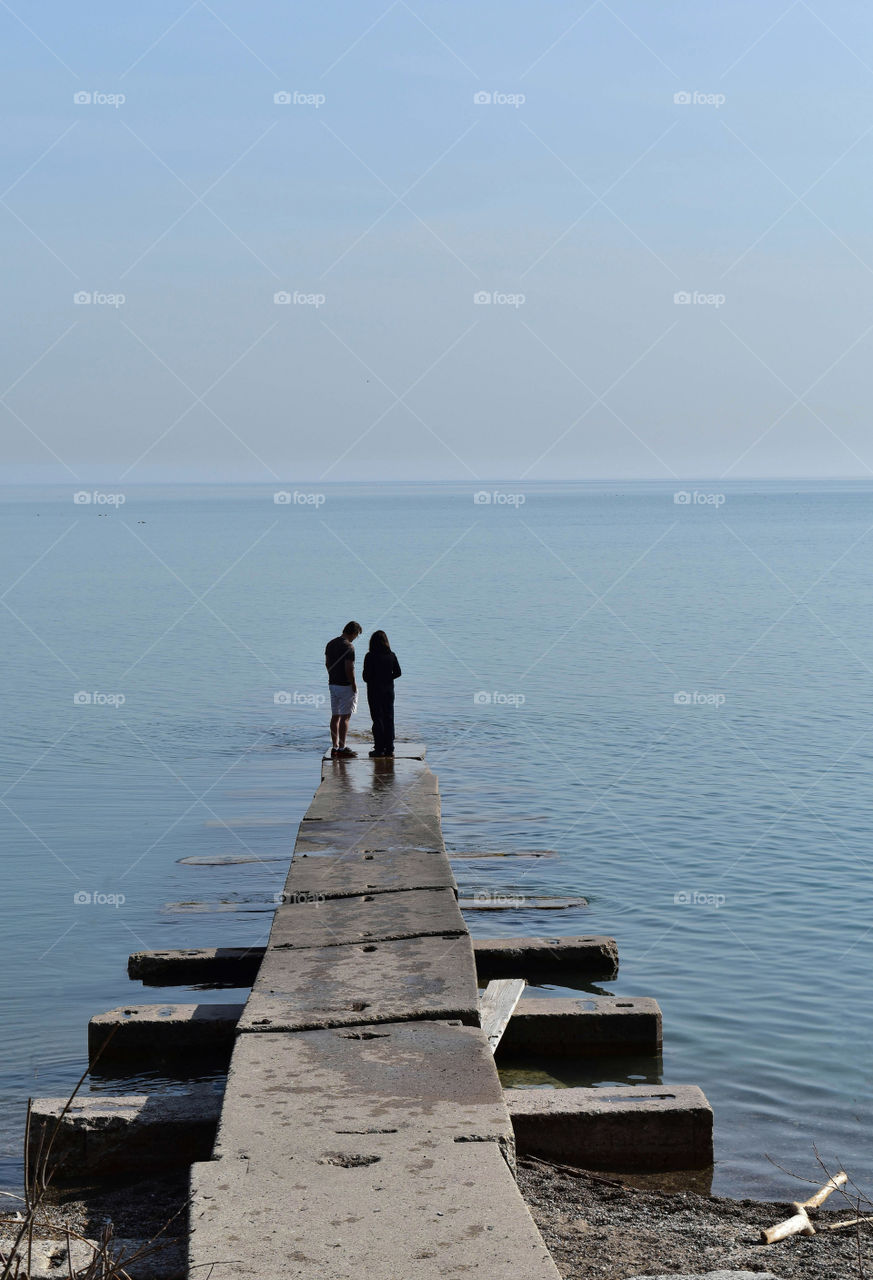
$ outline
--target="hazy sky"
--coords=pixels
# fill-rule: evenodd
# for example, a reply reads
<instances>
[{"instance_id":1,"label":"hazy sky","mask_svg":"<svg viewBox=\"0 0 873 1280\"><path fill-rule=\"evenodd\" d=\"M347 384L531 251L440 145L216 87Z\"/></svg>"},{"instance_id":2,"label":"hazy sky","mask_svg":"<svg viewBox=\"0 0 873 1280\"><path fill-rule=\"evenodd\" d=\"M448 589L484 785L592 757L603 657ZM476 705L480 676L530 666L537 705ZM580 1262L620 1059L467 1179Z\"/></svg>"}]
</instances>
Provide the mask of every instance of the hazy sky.
<instances>
[{"instance_id":1,"label":"hazy sky","mask_svg":"<svg viewBox=\"0 0 873 1280\"><path fill-rule=\"evenodd\" d=\"M85 0L4 0L0 13L3 54L2 221L7 261L2 359L4 470L10 480L68 481L425 479L861 475L873 474L869 416L873 338L873 17L868 3L781 0L552 2L383 0L311 5L155 0L134 6Z\"/></svg>"}]
</instances>

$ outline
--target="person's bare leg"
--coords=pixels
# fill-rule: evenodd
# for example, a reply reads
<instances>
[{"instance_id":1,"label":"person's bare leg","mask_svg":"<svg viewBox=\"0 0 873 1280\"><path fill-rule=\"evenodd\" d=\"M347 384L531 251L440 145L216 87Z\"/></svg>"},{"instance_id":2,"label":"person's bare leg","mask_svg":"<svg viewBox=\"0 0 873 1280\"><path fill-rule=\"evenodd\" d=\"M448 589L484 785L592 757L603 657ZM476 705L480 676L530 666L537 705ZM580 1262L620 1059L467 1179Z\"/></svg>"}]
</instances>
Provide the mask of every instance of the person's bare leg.
<instances>
[{"instance_id":1,"label":"person's bare leg","mask_svg":"<svg viewBox=\"0 0 873 1280\"><path fill-rule=\"evenodd\" d=\"M338 721L338 727L337 731L338 739L337 744L339 749L344 749L346 744L346 738L350 717L349 715L337 717Z\"/></svg>"},{"instance_id":2,"label":"person's bare leg","mask_svg":"<svg viewBox=\"0 0 873 1280\"><path fill-rule=\"evenodd\" d=\"M343 718L338 715L332 715L330 722L330 730L331 734L332 748L335 749L344 744L345 739L345 735L343 732L343 740L341 744L339 740L340 726Z\"/></svg>"}]
</instances>

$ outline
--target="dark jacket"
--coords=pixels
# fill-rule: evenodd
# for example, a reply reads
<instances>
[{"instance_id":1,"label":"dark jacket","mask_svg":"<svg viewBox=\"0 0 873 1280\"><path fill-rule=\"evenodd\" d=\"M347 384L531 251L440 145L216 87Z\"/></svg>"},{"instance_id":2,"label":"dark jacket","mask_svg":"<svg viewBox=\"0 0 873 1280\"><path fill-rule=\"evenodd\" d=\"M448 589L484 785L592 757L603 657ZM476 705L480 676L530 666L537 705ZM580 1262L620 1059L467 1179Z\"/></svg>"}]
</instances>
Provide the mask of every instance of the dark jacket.
<instances>
[{"instance_id":1,"label":"dark jacket","mask_svg":"<svg viewBox=\"0 0 873 1280\"><path fill-rule=\"evenodd\" d=\"M365 655L362 672L362 679L371 687L386 687L393 684L393 680L401 676L402 672L396 656L391 650L381 650L374 652L369 652Z\"/></svg>"}]
</instances>

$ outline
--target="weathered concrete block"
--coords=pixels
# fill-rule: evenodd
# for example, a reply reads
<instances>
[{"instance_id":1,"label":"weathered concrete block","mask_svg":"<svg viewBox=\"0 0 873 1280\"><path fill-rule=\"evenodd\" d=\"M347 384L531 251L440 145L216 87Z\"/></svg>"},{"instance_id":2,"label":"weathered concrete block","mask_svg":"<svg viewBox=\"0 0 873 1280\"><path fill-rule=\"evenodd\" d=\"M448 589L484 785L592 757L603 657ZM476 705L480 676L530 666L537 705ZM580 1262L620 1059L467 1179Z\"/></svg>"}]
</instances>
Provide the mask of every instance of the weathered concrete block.
<instances>
[{"instance_id":1,"label":"weathered concrete block","mask_svg":"<svg viewBox=\"0 0 873 1280\"><path fill-rule=\"evenodd\" d=\"M63 1280L70 1275L96 1274L95 1259L101 1257L102 1246L95 1241L84 1239L54 1240L42 1238L34 1239L30 1253L30 1267L28 1271L28 1246L26 1241L15 1249L15 1236L0 1238L0 1254L4 1260L12 1260L10 1275L28 1276L30 1280ZM186 1248L182 1241L170 1238L153 1248L147 1241L113 1238L110 1248L111 1259L133 1280L187 1280Z\"/></svg>"},{"instance_id":2,"label":"weathered concrete block","mask_svg":"<svg viewBox=\"0 0 873 1280\"><path fill-rule=\"evenodd\" d=\"M578 936L574 937L557 937L478 939L475 944L476 965L479 978L483 982L502 977L523 977L531 983L539 978L546 979L577 974L586 978L612 978L618 973L618 951L615 939L601 936Z\"/></svg>"},{"instance_id":3,"label":"weathered concrete block","mask_svg":"<svg viewBox=\"0 0 873 1280\"><path fill-rule=\"evenodd\" d=\"M436 890L415 890L361 895L340 898L312 899L305 895L277 909L270 935L269 946L275 948L303 948L355 944L423 936L463 934L466 929L454 892L449 888Z\"/></svg>"},{"instance_id":4,"label":"weathered concrete block","mask_svg":"<svg viewBox=\"0 0 873 1280\"><path fill-rule=\"evenodd\" d=\"M218 947L160 951L142 951L131 954L128 963L128 977L152 986L192 984L229 983L242 987L249 986L253 982L264 953L264 947L246 948L224 948Z\"/></svg>"},{"instance_id":5,"label":"weathered concrete block","mask_svg":"<svg viewBox=\"0 0 873 1280\"><path fill-rule=\"evenodd\" d=\"M390 850L408 851L412 850L445 853L439 817L426 814L394 813L373 820L359 821L340 819L303 820L300 824L294 847L296 857L301 854L345 854L356 851L379 852Z\"/></svg>"},{"instance_id":6,"label":"weathered concrete block","mask_svg":"<svg viewBox=\"0 0 873 1280\"><path fill-rule=\"evenodd\" d=\"M412 1147L348 1159L341 1144L316 1158L306 1155L292 1158L264 1149L246 1159L226 1158L193 1166L189 1275L207 1275L214 1263L213 1280L253 1280L290 1276L298 1280L345 1280L366 1275L374 1280L464 1280L473 1275L493 1280L559 1280L559 1275L495 1142L419 1143Z\"/></svg>"},{"instance_id":7,"label":"weathered concrete block","mask_svg":"<svg viewBox=\"0 0 873 1280\"><path fill-rule=\"evenodd\" d=\"M224 1052L230 1047L241 1010L240 1004L164 1004L160 1005L128 1005L92 1017L88 1029L89 1060L93 1062L98 1053L101 1067L110 1061L131 1056L156 1057L184 1052Z\"/></svg>"},{"instance_id":8,"label":"weathered concrete block","mask_svg":"<svg viewBox=\"0 0 873 1280\"><path fill-rule=\"evenodd\" d=\"M221 1108L221 1093L208 1087L194 1088L182 1095L77 1096L70 1102L63 1098L37 1098L32 1101L27 1155L33 1169L45 1158L47 1172L54 1171L59 1179L70 1179L95 1172L108 1173L149 1171L188 1166L196 1161L210 1158Z\"/></svg>"},{"instance_id":9,"label":"weathered concrete block","mask_svg":"<svg viewBox=\"0 0 873 1280\"><path fill-rule=\"evenodd\" d=\"M325 1150L340 1149L354 1157L402 1143L410 1149L426 1138L445 1142L496 1141L509 1161L514 1164L513 1130L487 1042L482 1030L456 1023L422 1021L359 1026L283 1034L242 1035L238 1038L231 1062L215 1155L225 1157L254 1156L265 1147L290 1161L304 1152L318 1159Z\"/></svg>"},{"instance_id":10,"label":"weathered concrete block","mask_svg":"<svg viewBox=\"0 0 873 1280\"><path fill-rule=\"evenodd\" d=\"M356 850L335 855L311 856L295 855L284 888L285 901L314 901L321 897L344 897L419 889L455 889L455 882L448 859L444 853L423 851L407 848L376 853Z\"/></svg>"},{"instance_id":11,"label":"weathered concrete block","mask_svg":"<svg viewBox=\"0 0 873 1280\"><path fill-rule=\"evenodd\" d=\"M268 949L239 1025L239 1033L290 1030L417 1019L458 1019L470 1025L478 1025L478 998L470 940L468 935L406 939L365 945L288 950Z\"/></svg>"},{"instance_id":12,"label":"weathered concrete block","mask_svg":"<svg viewBox=\"0 0 873 1280\"><path fill-rule=\"evenodd\" d=\"M522 998L504 1032L497 1057L529 1053L583 1056L631 1054L657 1054L662 1043L662 1020L660 1008L655 1000L647 998L599 997L562 998L526 997Z\"/></svg>"},{"instance_id":13,"label":"weathered concrete block","mask_svg":"<svg viewBox=\"0 0 873 1280\"><path fill-rule=\"evenodd\" d=\"M511 1115L519 1154L535 1155L590 1169L634 1172L705 1168L713 1163L712 1112L703 1092L695 1086L639 1086L612 1088L590 1088L505 1090L504 1095Z\"/></svg>"}]
</instances>

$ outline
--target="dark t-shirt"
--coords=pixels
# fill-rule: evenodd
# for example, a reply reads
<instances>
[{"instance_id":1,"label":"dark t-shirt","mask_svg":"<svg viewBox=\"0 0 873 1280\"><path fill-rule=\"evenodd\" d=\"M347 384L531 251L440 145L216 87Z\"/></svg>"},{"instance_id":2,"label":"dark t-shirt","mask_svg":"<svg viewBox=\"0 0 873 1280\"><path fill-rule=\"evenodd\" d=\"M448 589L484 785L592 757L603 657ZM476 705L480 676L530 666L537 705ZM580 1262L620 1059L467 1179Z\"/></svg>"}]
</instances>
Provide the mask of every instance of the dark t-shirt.
<instances>
[{"instance_id":1,"label":"dark t-shirt","mask_svg":"<svg viewBox=\"0 0 873 1280\"><path fill-rule=\"evenodd\" d=\"M363 680L371 687L384 687L392 685L394 679L401 676L401 669L395 654L390 649L373 652L369 652L365 655L362 673Z\"/></svg>"},{"instance_id":2,"label":"dark t-shirt","mask_svg":"<svg viewBox=\"0 0 873 1280\"><path fill-rule=\"evenodd\" d=\"M342 635L328 642L325 649L325 664L327 668L329 684L349 686L351 683L346 672L346 661L350 659L353 663L355 656L355 649Z\"/></svg>"}]
</instances>

